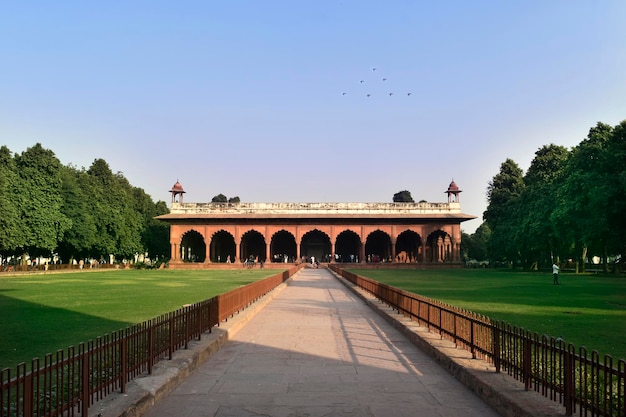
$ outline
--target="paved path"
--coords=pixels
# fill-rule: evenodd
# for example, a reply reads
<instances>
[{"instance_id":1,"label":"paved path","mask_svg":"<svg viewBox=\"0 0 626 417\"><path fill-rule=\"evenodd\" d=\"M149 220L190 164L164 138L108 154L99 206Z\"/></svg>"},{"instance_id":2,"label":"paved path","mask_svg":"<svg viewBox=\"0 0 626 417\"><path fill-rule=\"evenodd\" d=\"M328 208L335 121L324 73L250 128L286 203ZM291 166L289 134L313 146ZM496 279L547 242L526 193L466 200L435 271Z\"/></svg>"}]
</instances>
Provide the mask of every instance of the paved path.
<instances>
[{"instance_id":1,"label":"paved path","mask_svg":"<svg viewBox=\"0 0 626 417\"><path fill-rule=\"evenodd\" d=\"M499 415L433 361L347 289L327 269L303 269L284 290L250 320L224 347L211 357L166 398L159 402L146 413L146 417L242 417L252 416L293 417L342 416L367 417L423 416L490 417Z\"/></svg>"}]
</instances>

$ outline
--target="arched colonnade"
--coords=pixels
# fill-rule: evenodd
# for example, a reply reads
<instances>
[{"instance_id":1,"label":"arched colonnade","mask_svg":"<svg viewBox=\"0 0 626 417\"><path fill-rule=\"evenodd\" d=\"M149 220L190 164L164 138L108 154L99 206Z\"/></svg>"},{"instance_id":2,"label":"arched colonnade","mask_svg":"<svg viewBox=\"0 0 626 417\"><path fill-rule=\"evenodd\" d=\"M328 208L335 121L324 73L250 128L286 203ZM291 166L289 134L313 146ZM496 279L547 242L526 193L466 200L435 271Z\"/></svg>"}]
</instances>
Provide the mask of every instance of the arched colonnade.
<instances>
[{"instance_id":1,"label":"arched colonnade","mask_svg":"<svg viewBox=\"0 0 626 417\"><path fill-rule=\"evenodd\" d=\"M363 225L287 224L274 225L268 224L180 224L171 226L171 262L229 263L235 263L250 259L263 262L281 262L310 261L312 257L321 262L342 262L449 263L460 263L460 224L404 225L385 224Z\"/></svg>"}]
</instances>

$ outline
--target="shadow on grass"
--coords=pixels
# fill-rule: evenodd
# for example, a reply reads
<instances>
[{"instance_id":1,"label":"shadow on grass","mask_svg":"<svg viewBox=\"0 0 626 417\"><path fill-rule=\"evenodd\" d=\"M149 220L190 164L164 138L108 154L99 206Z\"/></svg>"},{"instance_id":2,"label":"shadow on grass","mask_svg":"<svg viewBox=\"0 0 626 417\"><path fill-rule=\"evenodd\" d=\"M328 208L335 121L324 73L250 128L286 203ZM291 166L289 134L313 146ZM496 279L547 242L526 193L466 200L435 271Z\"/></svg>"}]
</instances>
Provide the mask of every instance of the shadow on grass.
<instances>
[{"instance_id":1,"label":"shadow on grass","mask_svg":"<svg viewBox=\"0 0 626 417\"><path fill-rule=\"evenodd\" d=\"M0 369L13 368L19 363L24 362L29 363L35 357L43 358L47 353L54 353L59 350L65 350L72 345L77 346L80 342L85 342L126 327L129 323L115 321L62 309L24 301L0 293Z\"/></svg>"}]
</instances>

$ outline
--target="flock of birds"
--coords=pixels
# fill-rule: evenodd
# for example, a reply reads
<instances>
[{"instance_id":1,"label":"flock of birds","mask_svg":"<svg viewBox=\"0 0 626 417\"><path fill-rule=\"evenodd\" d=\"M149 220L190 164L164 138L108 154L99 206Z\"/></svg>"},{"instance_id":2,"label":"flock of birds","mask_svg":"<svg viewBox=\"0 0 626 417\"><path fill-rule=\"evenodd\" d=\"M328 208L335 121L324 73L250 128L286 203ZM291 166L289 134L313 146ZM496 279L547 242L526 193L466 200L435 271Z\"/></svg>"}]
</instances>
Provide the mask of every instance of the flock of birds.
<instances>
[{"instance_id":1,"label":"flock of birds","mask_svg":"<svg viewBox=\"0 0 626 417\"><path fill-rule=\"evenodd\" d=\"M369 83L365 81L367 80L361 79L359 83L360 83L361 86L365 86L366 88ZM372 97L372 92L366 92L365 95L368 98ZM380 78L381 81L382 79L382 83L386 83L388 79L385 77ZM376 73L377 69L376 67L373 67L372 70L373 73ZM387 93L390 97L394 95L394 92L389 92ZM344 91L341 96L345 96L349 94L348 93ZM411 91L406 93L407 97L412 95Z\"/></svg>"}]
</instances>

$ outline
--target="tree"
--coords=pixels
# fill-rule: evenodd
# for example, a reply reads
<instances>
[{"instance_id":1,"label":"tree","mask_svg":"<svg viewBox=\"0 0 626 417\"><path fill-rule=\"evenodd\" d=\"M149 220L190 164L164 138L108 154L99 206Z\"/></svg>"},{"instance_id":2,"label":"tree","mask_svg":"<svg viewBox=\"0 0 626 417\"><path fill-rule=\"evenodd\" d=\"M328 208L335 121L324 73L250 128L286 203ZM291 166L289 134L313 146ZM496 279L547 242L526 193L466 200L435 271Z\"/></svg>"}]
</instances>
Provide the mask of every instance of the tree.
<instances>
[{"instance_id":1,"label":"tree","mask_svg":"<svg viewBox=\"0 0 626 417\"><path fill-rule=\"evenodd\" d=\"M574 148L563 172L563 180L558 190L557 199L559 203L552 216L552 220L558 233L560 243L559 254L568 256L574 252L576 257L584 268L588 252L601 255L606 259L607 244L613 233L609 215L613 195L613 177L616 168L611 167L611 158L608 151L609 143L613 135L612 127L603 123L598 123L595 127L591 128L586 139Z\"/></svg>"},{"instance_id":2,"label":"tree","mask_svg":"<svg viewBox=\"0 0 626 417\"><path fill-rule=\"evenodd\" d=\"M541 147L537 152L524 178L524 189L516 202L515 241L519 249L523 261L528 265L533 265L537 267L539 263L550 264L552 260L552 256L557 250L557 240L556 231L551 220L551 216L557 206L556 191L565 165L569 156L569 151L564 147L552 144Z\"/></svg>"},{"instance_id":3,"label":"tree","mask_svg":"<svg viewBox=\"0 0 626 417\"><path fill-rule=\"evenodd\" d=\"M63 204L61 210L66 217L70 219L72 227L67 229L59 243L58 250L60 257L65 263L74 258L85 258L93 256L98 245L99 236L94 215L96 211L93 199L93 191L88 174L83 170L78 170L71 166L62 168L62 184Z\"/></svg>"},{"instance_id":4,"label":"tree","mask_svg":"<svg viewBox=\"0 0 626 417\"><path fill-rule=\"evenodd\" d=\"M228 202L228 201L227 197L223 194L218 194L212 198L212 202L215 203L224 203Z\"/></svg>"},{"instance_id":5,"label":"tree","mask_svg":"<svg viewBox=\"0 0 626 417\"><path fill-rule=\"evenodd\" d=\"M17 206L17 194L20 189L15 165L15 161L11 152L5 145L0 148L0 254L7 255L13 254L18 247L24 246L24 239L22 231L20 227L20 219Z\"/></svg>"},{"instance_id":6,"label":"tree","mask_svg":"<svg viewBox=\"0 0 626 417\"><path fill-rule=\"evenodd\" d=\"M170 231L169 224L165 222L156 219L153 217L169 213L169 209L164 201L159 201L153 205L154 209L154 216L149 220L145 229L142 234L142 241L146 250L151 258L157 258L166 259L170 257L169 231Z\"/></svg>"},{"instance_id":7,"label":"tree","mask_svg":"<svg viewBox=\"0 0 626 417\"><path fill-rule=\"evenodd\" d=\"M49 255L57 246L58 241L66 230L71 227L71 223L61 211L63 201L61 193L62 186L61 173L61 164L52 151L43 148L39 143L29 148L16 158L16 165L20 186L20 191L18 195L18 210L21 220L20 226L26 239L22 242L22 249L32 256Z\"/></svg>"},{"instance_id":8,"label":"tree","mask_svg":"<svg viewBox=\"0 0 626 417\"><path fill-rule=\"evenodd\" d=\"M486 210L483 214L483 218L487 223L492 232L489 244L489 250L493 260L504 260L512 262L519 258L519 253L514 241L514 225L513 218L515 207L515 201L524 189L523 172L513 160L508 159L500 165L500 172L494 176L487 189L488 205Z\"/></svg>"},{"instance_id":9,"label":"tree","mask_svg":"<svg viewBox=\"0 0 626 417\"><path fill-rule=\"evenodd\" d=\"M486 261L490 259L488 249L488 245L491 235L491 231L487 223L483 222L472 235L463 234L461 242L461 250L467 259L473 259L479 261Z\"/></svg>"},{"instance_id":10,"label":"tree","mask_svg":"<svg viewBox=\"0 0 626 417\"><path fill-rule=\"evenodd\" d=\"M410 192L406 190L396 192L393 197L393 202L402 202L413 203L414 201L412 197Z\"/></svg>"},{"instance_id":11,"label":"tree","mask_svg":"<svg viewBox=\"0 0 626 417\"><path fill-rule=\"evenodd\" d=\"M169 213L169 209L164 201L159 201L155 204L150 197L143 189L134 187L132 190L135 202L135 210L142 216L141 240L142 246L150 258L169 258L170 254L169 235L169 224L155 219L156 216Z\"/></svg>"},{"instance_id":12,"label":"tree","mask_svg":"<svg viewBox=\"0 0 626 417\"><path fill-rule=\"evenodd\" d=\"M228 199L228 203L240 203L240 198L237 196L233 197Z\"/></svg>"},{"instance_id":13,"label":"tree","mask_svg":"<svg viewBox=\"0 0 626 417\"><path fill-rule=\"evenodd\" d=\"M90 176L93 193L91 197L93 199L96 222L99 238L93 256L103 257L111 254L123 258L132 258L135 254L144 252L141 241L141 232L144 225L141 216L137 210L131 186L121 173L114 175L105 160L96 158L87 172Z\"/></svg>"}]
</instances>

